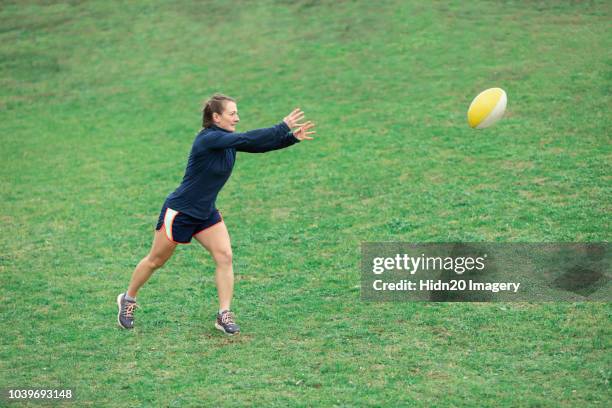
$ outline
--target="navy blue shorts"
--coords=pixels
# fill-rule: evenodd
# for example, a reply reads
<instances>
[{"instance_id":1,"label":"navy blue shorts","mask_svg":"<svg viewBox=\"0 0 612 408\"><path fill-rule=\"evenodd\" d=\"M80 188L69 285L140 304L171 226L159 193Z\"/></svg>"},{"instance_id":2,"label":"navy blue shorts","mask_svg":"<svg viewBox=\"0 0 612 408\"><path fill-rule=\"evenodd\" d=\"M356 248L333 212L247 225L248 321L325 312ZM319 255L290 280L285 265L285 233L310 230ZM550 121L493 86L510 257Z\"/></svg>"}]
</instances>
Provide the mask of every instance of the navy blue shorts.
<instances>
[{"instance_id":1,"label":"navy blue shorts","mask_svg":"<svg viewBox=\"0 0 612 408\"><path fill-rule=\"evenodd\" d=\"M222 221L222 216L216 208L208 219L202 220L177 211L170 208L164 203L157 223L156 230L164 229L166 237L171 241L177 243L186 244L190 243L193 236L206 229Z\"/></svg>"}]
</instances>

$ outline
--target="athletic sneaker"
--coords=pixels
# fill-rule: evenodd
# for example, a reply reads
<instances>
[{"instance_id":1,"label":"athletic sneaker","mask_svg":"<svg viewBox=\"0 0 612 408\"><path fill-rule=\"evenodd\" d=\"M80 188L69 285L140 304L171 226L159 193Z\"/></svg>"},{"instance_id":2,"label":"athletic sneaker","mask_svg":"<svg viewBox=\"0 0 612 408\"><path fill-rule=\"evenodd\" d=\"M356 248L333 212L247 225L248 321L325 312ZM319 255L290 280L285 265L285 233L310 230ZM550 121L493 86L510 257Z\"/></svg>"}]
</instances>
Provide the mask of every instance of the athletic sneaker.
<instances>
[{"instance_id":1,"label":"athletic sneaker","mask_svg":"<svg viewBox=\"0 0 612 408\"><path fill-rule=\"evenodd\" d=\"M233 335L238 334L240 330L239 326L235 323L234 318L234 314L228 310L226 310L221 313L217 315L215 326L218 330L220 330L229 335Z\"/></svg>"},{"instance_id":2,"label":"athletic sneaker","mask_svg":"<svg viewBox=\"0 0 612 408\"><path fill-rule=\"evenodd\" d=\"M134 318L133 314L134 310L138 307L135 301L132 301L125 299L125 293L123 293L118 295L117 300L118 310L118 323L120 327L127 329L132 329L134 326Z\"/></svg>"}]
</instances>

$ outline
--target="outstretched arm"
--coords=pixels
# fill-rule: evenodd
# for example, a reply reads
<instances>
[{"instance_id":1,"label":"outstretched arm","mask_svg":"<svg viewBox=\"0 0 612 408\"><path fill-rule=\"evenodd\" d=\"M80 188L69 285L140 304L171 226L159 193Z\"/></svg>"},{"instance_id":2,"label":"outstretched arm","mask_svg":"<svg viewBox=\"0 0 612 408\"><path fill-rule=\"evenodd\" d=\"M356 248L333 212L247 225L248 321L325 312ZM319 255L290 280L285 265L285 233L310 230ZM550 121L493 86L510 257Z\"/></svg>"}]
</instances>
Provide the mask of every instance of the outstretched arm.
<instances>
[{"instance_id":1,"label":"outstretched arm","mask_svg":"<svg viewBox=\"0 0 612 408\"><path fill-rule=\"evenodd\" d=\"M261 147L265 147L273 145L290 131L289 127L283 122L277 125L269 128L258 129L243 133L235 133L220 131L213 131L206 135L202 140L203 146L209 149L216 149L235 148L238 150Z\"/></svg>"},{"instance_id":2,"label":"outstretched arm","mask_svg":"<svg viewBox=\"0 0 612 408\"><path fill-rule=\"evenodd\" d=\"M283 136L266 141L265 143L253 145L246 145L235 148L240 152L258 153L263 153L275 150L283 149L299 142L300 140L294 137L293 133L287 131Z\"/></svg>"},{"instance_id":3,"label":"outstretched arm","mask_svg":"<svg viewBox=\"0 0 612 408\"><path fill-rule=\"evenodd\" d=\"M301 124L297 122L305 116L299 108L294 109L288 116L284 118L283 122L290 128L298 127L298 129L293 132L287 133L274 143L266 146L252 146L240 148L236 150L254 153L260 153L285 148L303 140L313 140L312 134L317 133L312 129L315 125L311 120Z\"/></svg>"},{"instance_id":4,"label":"outstretched arm","mask_svg":"<svg viewBox=\"0 0 612 408\"><path fill-rule=\"evenodd\" d=\"M296 123L304 117L304 113L298 108L292 111L281 123L273 127L254 130L245 133L213 132L205 136L202 142L206 148L214 149L235 148L240 151L259 153L285 148L305 139L312 139L309 135L315 132L307 132L313 125L305 129L306 124ZM291 132L291 128L296 126L300 127L295 134Z\"/></svg>"}]
</instances>

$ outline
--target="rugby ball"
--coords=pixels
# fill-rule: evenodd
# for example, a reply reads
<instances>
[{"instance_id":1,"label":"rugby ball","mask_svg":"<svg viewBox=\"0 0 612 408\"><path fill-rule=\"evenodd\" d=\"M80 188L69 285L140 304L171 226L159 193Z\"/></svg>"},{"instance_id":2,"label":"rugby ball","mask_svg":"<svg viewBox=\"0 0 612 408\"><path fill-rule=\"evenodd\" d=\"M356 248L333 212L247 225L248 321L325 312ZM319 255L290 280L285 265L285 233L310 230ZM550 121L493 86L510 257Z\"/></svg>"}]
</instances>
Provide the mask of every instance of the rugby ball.
<instances>
[{"instance_id":1,"label":"rugby ball","mask_svg":"<svg viewBox=\"0 0 612 408\"><path fill-rule=\"evenodd\" d=\"M490 88L477 95L472 102L469 107L467 115L469 125L473 128L480 129L486 128L494 124L503 117L507 103L507 96L505 91L500 88Z\"/></svg>"}]
</instances>

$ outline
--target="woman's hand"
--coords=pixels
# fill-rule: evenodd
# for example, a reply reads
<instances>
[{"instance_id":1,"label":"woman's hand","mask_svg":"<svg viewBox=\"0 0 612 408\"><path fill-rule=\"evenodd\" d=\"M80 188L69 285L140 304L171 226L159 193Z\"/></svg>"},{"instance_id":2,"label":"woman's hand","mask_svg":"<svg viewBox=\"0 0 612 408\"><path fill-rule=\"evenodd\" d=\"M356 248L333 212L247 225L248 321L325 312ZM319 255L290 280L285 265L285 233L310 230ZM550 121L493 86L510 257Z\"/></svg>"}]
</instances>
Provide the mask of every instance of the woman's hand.
<instances>
[{"instance_id":1,"label":"woman's hand","mask_svg":"<svg viewBox=\"0 0 612 408\"><path fill-rule=\"evenodd\" d=\"M308 131L311 129L316 125L313 122L309 121L303 124L296 124L296 126L300 126L298 130L294 132L294 137L301 141L304 140L313 140L313 138L309 136L317 132L315 131Z\"/></svg>"},{"instance_id":2,"label":"woman's hand","mask_svg":"<svg viewBox=\"0 0 612 408\"><path fill-rule=\"evenodd\" d=\"M313 140L313 138L309 136L317 132L314 131L308 131L316 125L313 122L309 121L301 124L297 122L301 121L304 117L304 112L299 108L295 108L289 115L284 118L284 121L290 129L298 128L293 134L299 141L306 140Z\"/></svg>"},{"instance_id":3,"label":"woman's hand","mask_svg":"<svg viewBox=\"0 0 612 408\"><path fill-rule=\"evenodd\" d=\"M295 108L290 114L286 116L283 120L287 125L291 130L297 126L298 126L298 122L304 118L304 115L303 110L302 112L300 108Z\"/></svg>"}]
</instances>

